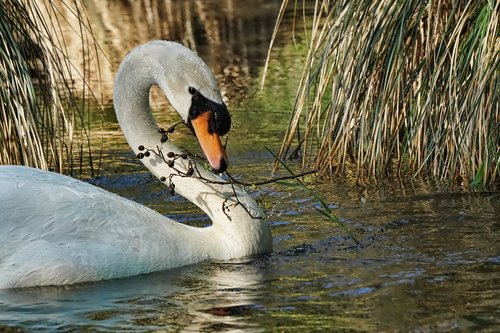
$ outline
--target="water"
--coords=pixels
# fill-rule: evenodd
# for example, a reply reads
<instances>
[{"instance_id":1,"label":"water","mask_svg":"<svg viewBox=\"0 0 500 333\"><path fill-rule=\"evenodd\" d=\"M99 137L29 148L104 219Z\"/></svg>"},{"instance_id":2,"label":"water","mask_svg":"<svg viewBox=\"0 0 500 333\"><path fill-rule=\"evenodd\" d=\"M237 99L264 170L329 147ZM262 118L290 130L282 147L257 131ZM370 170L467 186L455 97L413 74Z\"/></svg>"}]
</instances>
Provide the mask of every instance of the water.
<instances>
[{"instance_id":1,"label":"water","mask_svg":"<svg viewBox=\"0 0 500 333\"><path fill-rule=\"evenodd\" d=\"M71 286L0 290L0 331L97 331L101 332L186 331L198 332L239 331L249 332L268 331L305 332L310 331L414 331L420 332L453 331L500 331L500 281L499 220L500 196L496 193L462 193L428 181L387 182L377 186L357 186L340 179L317 181L309 179L312 188L323 196L335 213L353 233L361 245L357 245L345 232L317 213L318 203L307 193L296 188L273 184L259 187L254 194L264 202L273 232L274 252L269 255L222 262L207 262L147 275ZM265 147L276 150L287 125L288 111L293 103L294 68L300 68L285 37L279 42L273 67L263 93L258 93L258 80L272 27L279 1L268 2L265 13L261 15L245 7L244 2L230 1L234 6L223 11L234 16L221 15L218 2L205 2L209 22L224 22L222 31L234 33L222 41L230 44L221 55L215 55L213 45L222 44L210 33L194 38L203 58L207 58L221 80L234 122L228 145L232 173L249 180L269 177L272 159ZM179 196L170 196L167 189L147 174L129 150L116 125L112 111L108 107L105 114L105 132L102 177L91 181L97 185L146 205L182 222L202 226L208 223L205 216ZM165 127L178 120L174 114L164 112L164 101L155 105L156 118ZM193 137L182 129L171 137L190 149L197 149ZM182 27L172 24L177 38L182 39ZM126 38L159 38L146 33ZM250 45L245 53L237 45Z\"/></svg>"},{"instance_id":2,"label":"water","mask_svg":"<svg viewBox=\"0 0 500 333\"><path fill-rule=\"evenodd\" d=\"M357 246L347 235L317 214L312 206L316 203L303 193L292 193L276 187L268 187L261 190L273 206L270 219L274 238L274 253L265 256L221 262L208 262L143 276L71 286L0 291L0 323L30 330L50 331L55 330L138 331L163 329L167 330L204 331L239 330L252 332L261 330L298 331L343 329L365 331L383 330L422 331L482 330L495 332L500 327L498 286L500 258L498 251L498 198L488 194L454 194L424 187L371 189L363 191L353 187L332 185L328 190L320 190L363 246ZM185 210L192 221L207 222L197 212L189 213L191 206L178 197L171 197L146 174L140 173L133 176L116 176L99 180L100 184L116 192L152 206L169 204L171 208Z\"/></svg>"}]
</instances>

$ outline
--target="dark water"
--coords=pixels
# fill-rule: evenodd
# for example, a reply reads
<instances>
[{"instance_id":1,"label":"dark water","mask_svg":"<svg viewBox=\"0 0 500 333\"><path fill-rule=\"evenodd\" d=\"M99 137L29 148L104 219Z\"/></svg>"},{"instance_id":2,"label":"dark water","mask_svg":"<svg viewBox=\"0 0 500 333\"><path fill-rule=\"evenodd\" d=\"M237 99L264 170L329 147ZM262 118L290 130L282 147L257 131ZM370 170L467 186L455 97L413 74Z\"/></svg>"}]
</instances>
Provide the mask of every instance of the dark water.
<instances>
[{"instance_id":1,"label":"dark water","mask_svg":"<svg viewBox=\"0 0 500 333\"><path fill-rule=\"evenodd\" d=\"M107 332L180 331L203 332L236 331L252 332L267 331L299 332L320 331L394 331L437 332L460 331L500 331L500 253L498 244L500 228L500 195L496 193L461 193L430 182L389 182L375 186L357 186L338 179L320 181L308 178L312 188L324 197L334 212L352 232L361 245L357 245L345 232L316 212L317 202L307 192L277 184L261 186L254 193L265 205L273 232L274 252L269 255L222 262L207 262L143 276L71 286L12 290L0 290L0 331L92 331ZM258 93L258 80L274 18L280 1L270 1L264 16L243 7L245 2L228 1L237 8L234 20L219 13L213 2L206 2L215 22L224 22L225 42L235 41L223 54L237 54L239 58L226 67L216 67L217 57L210 57L212 66L222 81L234 122L228 145L232 173L248 179L269 177L272 159L266 149L278 148L288 120L288 111L293 103L294 85L300 62L294 57L292 40L280 40L264 92ZM181 197L168 195L168 190L146 173L127 147L115 122L111 109L105 113L105 147L102 177L91 182L153 208L184 223L203 225L209 221ZM190 149L195 149L194 138L181 129L173 138ZM166 127L177 119L175 115L163 113L161 106L154 109L158 119ZM196 44L204 52L214 52L212 39L199 37ZM245 56L237 45L250 42ZM182 25L173 30L182 38Z\"/></svg>"}]
</instances>

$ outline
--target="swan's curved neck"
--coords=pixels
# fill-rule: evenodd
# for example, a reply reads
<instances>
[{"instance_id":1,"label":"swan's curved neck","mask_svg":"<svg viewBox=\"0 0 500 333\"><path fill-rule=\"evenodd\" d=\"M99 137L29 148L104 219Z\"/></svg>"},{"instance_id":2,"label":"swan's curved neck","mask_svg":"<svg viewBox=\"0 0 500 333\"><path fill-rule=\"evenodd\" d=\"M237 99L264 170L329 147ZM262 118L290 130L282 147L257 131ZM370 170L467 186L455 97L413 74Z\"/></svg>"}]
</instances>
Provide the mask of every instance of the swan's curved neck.
<instances>
[{"instance_id":1,"label":"swan's curved neck","mask_svg":"<svg viewBox=\"0 0 500 333\"><path fill-rule=\"evenodd\" d=\"M114 91L114 106L118 121L128 143L135 153L139 153L138 147L142 145L150 148L154 148L161 143L157 125L150 110L149 95L151 87L157 83L150 69L144 63L139 66L134 66L130 63L131 66L122 68L116 80ZM165 149L175 149L176 147L168 141L161 145ZM146 164L149 169L151 167ZM155 171L150 169L153 173Z\"/></svg>"},{"instance_id":2,"label":"swan's curved neck","mask_svg":"<svg viewBox=\"0 0 500 333\"><path fill-rule=\"evenodd\" d=\"M175 185L175 191L202 209L212 221L213 225L203 231L211 241L220 245L209 255L221 259L242 256L254 253L270 252L271 246L270 232L265 221L251 217L264 215L253 199L242 189L236 188L237 201L234 196L235 189L230 185L215 184L193 177L180 176L179 170L184 174L195 161L175 159L175 168L170 167L159 157L153 154L142 159L143 164L158 178L164 177ZM161 143L157 125L150 111L149 94L152 85L159 85L174 108L181 114L182 101L178 101L174 95L176 90L175 79L181 71L194 70L190 67L178 68L179 59L186 59L185 49L174 43L161 45L169 50L163 50L160 58L157 44L129 54L120 67L115 81L114 100L115 111L122 130L129 144L136 154L140 152L138 148L141 145L153 149L160 148L165 157L168 152L182 153L171 141ZM220 181L220 179L200 166L196 166L195 176ZM196 56L194 67L201 66ZM204 238L201 242L208 241Z\"/></svg>"}]
</instances>

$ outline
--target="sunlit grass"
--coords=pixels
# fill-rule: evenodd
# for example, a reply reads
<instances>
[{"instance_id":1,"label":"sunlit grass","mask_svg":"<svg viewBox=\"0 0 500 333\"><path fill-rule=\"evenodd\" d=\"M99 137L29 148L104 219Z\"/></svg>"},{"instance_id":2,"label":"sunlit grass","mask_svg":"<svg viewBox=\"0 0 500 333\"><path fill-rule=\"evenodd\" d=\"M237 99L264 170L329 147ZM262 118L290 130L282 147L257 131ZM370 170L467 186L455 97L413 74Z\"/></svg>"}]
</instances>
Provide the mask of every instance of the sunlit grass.
<instances>
[{"instance_id":1,"label":"sunlit grass","mask_svg":"<svg viewBox=\"0 0 500 333\"><path fill-rule=\"evenodd\" d=\"M44 0L31 1L25 0L5 0L0 2L0 95L2 102L0 112L0 164L10 164L27 165L59 172L81 174L84 168L93 176L96 172L95 158L90 147L89 126L89 99L84 97L90 95L87 85L90 62L88 55L91 51L96 54L96 48L81 0L54 1ZM80 41L83 52L78 63L74 64L70 59L66 39L69 34L63 29L71 29ZM76 86L75 82L83 82L82 86Z\"/></svg>"},{"instance_id":2,"label":"sunlit grass","mask_svg":"<svg viewBox=\"0 0 500 333\"><path fill-rule=\"evenodd\" d=\"M296 145L299 145L303 165L331 173L350 174L362 181L382 178L388 175L401 177L422 175L469 185L491 186L497 181L500 164L499 150L500 132L499 96L500 86L499 70L500 62L499 14L500 3L496 1L457 1L449 0L427 1L414 0L404 1L338 1L318 0L310 10L314 11L313 20L308 23L305 33L308 50L289 127L279 154L280 158L290 157ZM280 15L276 28L280 28Z\"/></svg>"}]
</instances>

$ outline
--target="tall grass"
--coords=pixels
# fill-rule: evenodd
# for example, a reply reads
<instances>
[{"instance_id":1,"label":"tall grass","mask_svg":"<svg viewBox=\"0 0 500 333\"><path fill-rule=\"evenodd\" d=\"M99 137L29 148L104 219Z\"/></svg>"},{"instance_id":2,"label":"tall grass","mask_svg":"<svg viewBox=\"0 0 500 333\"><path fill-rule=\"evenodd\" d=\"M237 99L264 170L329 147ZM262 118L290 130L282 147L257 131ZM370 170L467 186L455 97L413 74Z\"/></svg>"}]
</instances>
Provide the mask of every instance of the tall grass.
<instances>
[{"instance_id":1,"label":"tall grass","mask_svg":"<svg viewBox=\"0 0 500 333\"><path fill-rule=\"evenodd\" d=\"M96 45L91 38L91 32L80 0L55 1L51 0L1 0L0 5L0 96L1 100L0 113L0 164L20 164L67 173L81 173L85 165L92 175L96 174L89 136L89 109L87 95L87 85L90 60L85 53ZM79 63L75 64L69 59L67 43L68 27L77 35L84 51ZM67 19L67 12L77 23L72 25ZM74 82L83 82L82 87L76 87Z\"/></svg>"},{"instance_id":2,"label":"tall grass","mask_svg":"<svg viewBox=\"0 0 500 333\"><path fill-rule=\"evenodd\" d=\"M350 174L359 180L378 179L388 175L431 175L437 179L486 186L493 185L498 179L500 164L499 150L500 132L499 96L500 92L500 37L499 24L500 2L489 0L468 1L448 0L425 1L421 0L394 1L390 0L352 1L348 0L316 0L312 9L313 17L303 34L309 50L305 59L294 108L279 158L300 155L304 166L309 165L326 172ZM280 15L275 30L279 30ZM299 148L292 150L295 141ZM283 11L289 1L284 0Z\"/></svg>"}]
</instances>

